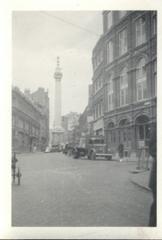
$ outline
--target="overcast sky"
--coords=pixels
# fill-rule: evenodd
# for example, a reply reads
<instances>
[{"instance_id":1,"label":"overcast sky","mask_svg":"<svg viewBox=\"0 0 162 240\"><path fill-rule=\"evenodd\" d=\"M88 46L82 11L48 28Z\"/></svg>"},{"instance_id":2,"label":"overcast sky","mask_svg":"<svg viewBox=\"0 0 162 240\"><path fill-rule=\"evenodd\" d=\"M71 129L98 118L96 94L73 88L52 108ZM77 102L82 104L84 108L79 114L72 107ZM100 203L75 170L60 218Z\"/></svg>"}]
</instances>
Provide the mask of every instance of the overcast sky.
<instances>
[{"instance_id":1,"label":"overcast sky","mask_svg":"<svg viewBox=\"0 0 162 240\"><path fill-rule=\"evenodd\" d=\"M34 92L39 86L49 90L50 104L50 120L53 121L54 105L54 80L53 76L55 69L57 56L60 56L60 64L63 73L62 86L62 115L72 111L83 112L87 104L88 96L88 86L91 82L92 76L92 64L91 59L92 55L92 51L99 37L102 33L102 12L98 11L54 11L49 12L29 11L19 11L13 12L13 61L13 85L18 86L22 91L27 88ZM87 31L82 29L83 28L87 29Z\"/></svg>"}]
</instances>

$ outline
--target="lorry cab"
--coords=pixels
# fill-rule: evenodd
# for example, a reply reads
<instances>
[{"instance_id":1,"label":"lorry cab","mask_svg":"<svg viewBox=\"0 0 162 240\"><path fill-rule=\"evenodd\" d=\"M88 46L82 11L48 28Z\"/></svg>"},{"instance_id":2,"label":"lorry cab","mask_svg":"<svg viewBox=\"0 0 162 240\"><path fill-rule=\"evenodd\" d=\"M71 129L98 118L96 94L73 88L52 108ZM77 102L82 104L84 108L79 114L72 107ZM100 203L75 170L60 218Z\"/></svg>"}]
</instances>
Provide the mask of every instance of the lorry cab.
<instances>
[{"instance_id":1,"label":"lorry cab","mask_svg":"<svg viewBox=\"0 0 162 240\"><path fill-rule=\"evenodd\" d=\"M75 157L77 158L81 156L87 156L89 160L90 159L91 159L95 160L97 156L98 157L103 157L109 160L113 159L112 158L112 155L110 151L111 150L108 150L105 143L104 142L104 137L102 136L86 136L81 138L79 143L74 152L75 153Z\"/></svg>"}]
</instances>

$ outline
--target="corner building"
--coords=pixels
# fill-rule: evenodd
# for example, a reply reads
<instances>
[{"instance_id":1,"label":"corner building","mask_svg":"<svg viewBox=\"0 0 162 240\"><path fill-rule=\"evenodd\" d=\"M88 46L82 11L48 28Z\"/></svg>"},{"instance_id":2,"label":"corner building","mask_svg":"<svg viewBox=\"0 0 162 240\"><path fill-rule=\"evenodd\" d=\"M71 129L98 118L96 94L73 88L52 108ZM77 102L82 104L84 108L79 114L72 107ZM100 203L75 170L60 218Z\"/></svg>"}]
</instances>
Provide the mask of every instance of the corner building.
<instances>
[{"instance_id":1,"label":"corner building","mask_svg":"<svg viewBox=\"0 0 162 240\"><path fill-rule=\"evenodd\" d=\"M96 45L95 51L99 43L101 43L100 50L103 54L103 61L96 67L97 58L101 58L97 55L93 55L93 68L95 69L93 79L93 106L95 106L95 102L97 98L97 93L102 99L102 104L103 110L102 114L103 124L103 132L107 146L107 147L112 149L114 156L118 154L118 148L121 143L124 147L124 154L132 159L137 158L138 150L141 146L147 146L149 141L151 125L156 122L156 95L157 73L156 67L157 61L156 55L157 53L157 15L156 11L103 11L103 34ZM95 82L94 80L98 71L102 71L103 84L95 94ZM93 107L94 125L96 117L95 107Z\"/></svg>"},{"instance_id":2,"label":"corner building","mask_svg":"<svg viewBox=\"0 0 162 240\"><path fill-rule=\"evenodd\" d=\"M93 65L92 92L92 104L91 104L93 119L93 127L94 135L104 135L104 64L104 39L105 38L101 37L93 50L92 59Z\"/></svg>"}]
</instances>

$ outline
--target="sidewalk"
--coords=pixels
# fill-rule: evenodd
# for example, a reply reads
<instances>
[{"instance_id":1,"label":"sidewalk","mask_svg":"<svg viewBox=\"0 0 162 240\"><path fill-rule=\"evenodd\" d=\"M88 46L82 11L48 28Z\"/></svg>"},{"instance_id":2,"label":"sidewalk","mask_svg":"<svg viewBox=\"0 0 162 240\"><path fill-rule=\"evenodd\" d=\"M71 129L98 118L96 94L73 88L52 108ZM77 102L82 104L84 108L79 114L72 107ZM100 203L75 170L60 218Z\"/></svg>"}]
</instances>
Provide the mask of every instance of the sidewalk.
<instances>
[{"instance_id":1,"label":"sidewalk","mask_svg":"<svg viewBox=\"0 0 162 240\"><path fill-rule=\"evenodd\" d=\"M152 191L151 190L148 185L149 185L150 170L141 170L139 171L131 171L131 175L130 179L132 183L148 191Z\"/></svg>"}]
</instances>

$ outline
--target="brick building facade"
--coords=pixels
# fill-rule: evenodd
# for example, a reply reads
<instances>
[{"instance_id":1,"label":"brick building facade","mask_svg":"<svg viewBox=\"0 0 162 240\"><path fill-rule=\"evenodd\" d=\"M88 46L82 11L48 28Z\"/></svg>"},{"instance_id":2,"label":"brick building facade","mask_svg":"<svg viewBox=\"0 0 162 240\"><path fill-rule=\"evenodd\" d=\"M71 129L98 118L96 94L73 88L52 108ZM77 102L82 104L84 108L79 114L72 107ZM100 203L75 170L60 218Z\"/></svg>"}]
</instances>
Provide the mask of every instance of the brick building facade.
<instances>
[{"instance_id":1,"label":"brick building facade","mask_svg":"<svg viewBox=\"0 0 162 240\"><path fill-rule=\"evenodd\" d=\"M40 150L44 150L44 147L48 145L48 131L49 131L46 120L48 117L34 102L31 97L30 92L22 93L17 87L13 87L12 92L12 149L19 152L27 152L35 150L35 149Z\"/></svg>"},{"instance_id":2,"label":"brick building facade","mask_svg":"<svg viewBox=\"0 0 162 240\"><path fill-rule=\"evenodd\" d=\"M157 45L156 18L157 16L156 11L103 11L103 34L97 43L93 51L93 57L92 59L94 72L93 79L93 105L94 127L94 132L97 134L95 127L98 123L102 121L103 130L99 132L105 136L107 146L113 150L115 155L118 151L118 146L123 143L125 155L132 157L135 157L140 146L147 146L151 124L156 121L156 77L157 73L156 66L156 49ZM101 78L102 83L99 82Z\"/></svg>"}]
</instances>

